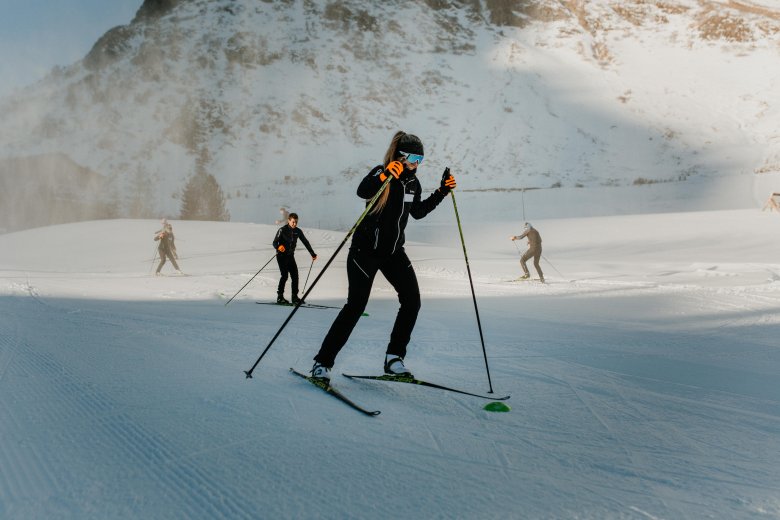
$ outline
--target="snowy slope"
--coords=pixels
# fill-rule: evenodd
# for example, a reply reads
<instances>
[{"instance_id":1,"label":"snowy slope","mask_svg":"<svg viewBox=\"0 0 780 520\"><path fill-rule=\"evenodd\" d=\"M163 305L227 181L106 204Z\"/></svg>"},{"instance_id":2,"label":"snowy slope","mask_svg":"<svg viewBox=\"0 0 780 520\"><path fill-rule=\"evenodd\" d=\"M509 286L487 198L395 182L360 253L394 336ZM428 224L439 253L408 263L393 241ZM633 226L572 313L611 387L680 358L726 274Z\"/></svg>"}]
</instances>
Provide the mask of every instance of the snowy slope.
<instances>
[{"instance_id":1,"label":"snowy slope","mask_svg":"<svg viewBox=\"0 0 780 520\"><path fill-rule=\"evenodd\" d=\"M662 1L610 2L414 2L345 0L337 3L206 0L147 2L144 7L169 4L172 8L108 31L84 60L60 70L22 94L2 101L0 158L60 153L107 177L111 186L100 195L115 202L121 217L178 216L185 182L198 170L213 174L224 191L233 221L271 222L281 204L316 216L326 228L343 227L352 216L351 193L341 188L380 160L394 130L405 129L423 137L430 172L448 167L475 180L461 189L482 194L491 206L504 206L503 194L524 188L576 190L581 205L568 207L577 215L589 215L592 189L628 187L620 196L648 212L755 207L775 186L754 190L753 184L780 170L780 141L774 123L778 117L780 12L771 2ZM679 184L697 181L710 189L681 191ZM35 171L16 173L19 183L35 182ZM667 202L669 192L689 194L688 201Z\"/></svg>"},{"instance_id":2,"label":"snowy slope","mask_svg":"<svg viewBox=\"0 0 780 520\"><path fill-rule=\"evenodd\" d=\"M233 223L173 222L184 275L150 276L156 220L111 220L56 226L0 235L0 518L64 518L776 518L780 516L780 350L780 274L779 217L752 209L566 219L533 219L545 242L543 268L549 284L505 282L518 275L518 250L507 238L521 230L517 220L466 221L464 231L495 392L511 394L509 414L488 413L479 399L422 388L334 379L334 383L356 400L383 413L373 419L361 415L288 373L288 366L306 370L337 310L300 309L248 381L244 376L291 310L253 303L273 298L278 274L271 263L229 306L223 305L272 255L273 226ZM427 219L410 223L407 249L420 279L423 304L407 360L418 376L481 393L489 390L460 241L449 200ZM367 311L337 362L335 372L377 373L397 304L388 283L377 280ZM341 305L346 293L343 251L311 292L309 301ZM311 226L300 220L318 255L309 284L345 234ZM301 277L308 275L308 256L300 254ZM457 199L460 212L472 212L465 196Z\"/></svg>"}]
</instances>

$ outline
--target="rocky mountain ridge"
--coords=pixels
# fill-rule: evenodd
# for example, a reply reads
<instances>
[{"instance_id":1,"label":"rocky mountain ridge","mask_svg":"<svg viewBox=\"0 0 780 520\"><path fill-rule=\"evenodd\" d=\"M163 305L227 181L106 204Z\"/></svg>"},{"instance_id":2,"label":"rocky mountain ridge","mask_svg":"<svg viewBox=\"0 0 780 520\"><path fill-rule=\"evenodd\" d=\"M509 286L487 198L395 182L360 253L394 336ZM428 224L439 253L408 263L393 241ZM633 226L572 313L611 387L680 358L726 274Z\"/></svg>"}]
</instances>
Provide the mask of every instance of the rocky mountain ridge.
<instances>
[{"instance_id":1,"label":"rocky mountain ridge","mask_svg":"<svg viewBox=\"0 0 780 520\"><path fill-rule=\"evenodd\" d=\"M234 220L262 220L280 204L294 205L297 200L319 197L323 208L341 209L354 195L341 185L351 183L381 157L392 132L401 127L423 136L433 170L452 164L480 181L462 186L468 190L619 186L780 171L780 137L769 122L779 109L772 94L778 74L762 82L755 66L780 52L780 11L765 1L665 0L600 1L504 0L329 1L293 0L146 0L130 24L108 30L81 62L57 70L20 95L0 101L0 157L16 158L58 153L104 176L120 216L177 215L189 178L212 174L223 191ZM736 74L746 81L729 85L720 81ZM17 175L34 183L35 172L21 170Z\"/></svg>"}]
</instances>

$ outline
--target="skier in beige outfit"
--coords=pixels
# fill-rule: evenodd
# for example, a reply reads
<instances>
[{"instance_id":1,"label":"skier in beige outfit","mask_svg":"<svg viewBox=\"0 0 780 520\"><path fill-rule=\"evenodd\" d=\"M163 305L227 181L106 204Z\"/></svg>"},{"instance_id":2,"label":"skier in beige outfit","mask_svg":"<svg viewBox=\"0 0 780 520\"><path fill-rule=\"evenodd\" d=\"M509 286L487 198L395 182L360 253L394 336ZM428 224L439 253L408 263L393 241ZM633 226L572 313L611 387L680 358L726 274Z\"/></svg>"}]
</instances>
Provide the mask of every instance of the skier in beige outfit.
<instances>
[{"instance_id":1,"label":"skier in beige outfit","mask_svg":"<svg viewBox=\"0 0 780 520\"><path fill-rule=\"evenodd\" d=\"M526 222L524 227L524 231L521 235L509 237L513 241L520 239L527 238L529 247L522 256L520 262L524 275L520 277L521 280L528 279L530 276L528 268L526 264L527 260L533 257L534 261L534 266L539 276L539 281L544 282L544 276L539 263L542 253L542 240L539 233L530 223Z\"/></svg>"}]
</instances>

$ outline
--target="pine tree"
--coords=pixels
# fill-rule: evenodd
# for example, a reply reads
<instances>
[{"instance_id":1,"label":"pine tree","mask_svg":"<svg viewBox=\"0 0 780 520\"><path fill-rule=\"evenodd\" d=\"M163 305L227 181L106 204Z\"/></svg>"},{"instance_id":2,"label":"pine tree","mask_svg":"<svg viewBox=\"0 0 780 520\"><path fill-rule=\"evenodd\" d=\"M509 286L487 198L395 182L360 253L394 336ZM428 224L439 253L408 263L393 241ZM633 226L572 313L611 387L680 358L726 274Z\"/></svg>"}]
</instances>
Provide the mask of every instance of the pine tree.
<instances>
[{"instance_id":1,"label":"pine tree","mask_svg":"<svg viewBox=\"0 0 780 520\"><path fill-rule=\"evenodd\" d=\"M214 176L199 169L189 180L183 191L180 218L184 220L230 221L230 215L225 206L225 196Z\"/></svg>"}]
</instances>

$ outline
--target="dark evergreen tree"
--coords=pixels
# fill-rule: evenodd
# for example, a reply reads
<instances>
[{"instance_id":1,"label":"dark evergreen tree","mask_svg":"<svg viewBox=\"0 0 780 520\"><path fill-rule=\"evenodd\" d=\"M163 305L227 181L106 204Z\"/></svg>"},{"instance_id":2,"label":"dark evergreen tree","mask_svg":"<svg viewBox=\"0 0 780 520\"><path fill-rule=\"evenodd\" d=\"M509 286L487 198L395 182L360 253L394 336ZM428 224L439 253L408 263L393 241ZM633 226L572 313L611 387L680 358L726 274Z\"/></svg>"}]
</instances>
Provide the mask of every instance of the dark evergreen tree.
<instances>
[{"instance_id":1,"label":"dark evergreen tree","mask_svg":"<svg viewBox=\"0 0 780 520\"><path fill-rule=\"evenodd\" d=\"M230 215L225 206L225 196L214 176L201 170L194 174L189 180L183 191L180 219L188 220L230 221Z\"/></svg>"}]
</instances>

